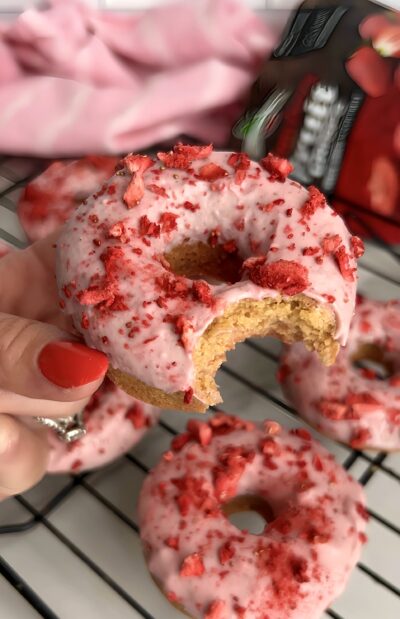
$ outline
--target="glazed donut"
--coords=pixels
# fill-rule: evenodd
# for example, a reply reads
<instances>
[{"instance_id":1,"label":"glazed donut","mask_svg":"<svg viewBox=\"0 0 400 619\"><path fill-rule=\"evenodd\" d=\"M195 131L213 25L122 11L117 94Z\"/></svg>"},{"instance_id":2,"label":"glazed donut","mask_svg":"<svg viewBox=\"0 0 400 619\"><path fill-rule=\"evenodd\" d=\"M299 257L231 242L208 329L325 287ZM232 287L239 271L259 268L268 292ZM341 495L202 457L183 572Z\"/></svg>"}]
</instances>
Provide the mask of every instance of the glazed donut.
<instances>
[{"instance_id":1,"label":"glazed donut","mask_svg":"<svg viewBox=\"0 0 400 619\"><path fill-rule=\"evenodd\" d=\"M44 238L56 230L65 222L76 207L89 195L99 188L114 172L118 159L114 157L102 156L87 156L81 159L72 161L55 161L40 175L26 185L19 199L17 211L21 224L29 240L34 241Z\"/></svg>"},{"instance_id":2,"label":"glazed donut","mask_svg":"<svg viewBox=\"0 0 400 619\"><path fill-rule=\"evenodd\" d=\"M299 344L292 345L283 353L278 375L285 393L301 417L327 436L358 449L370 449L390 451L400 449L400 301L380 302L360 298L351 326L347 347L341 350L334 365L328 368L321 365L317 357ZM376 372L368 368L357 368L354 363L366 358L381 363L389 370L390 376L381 380Z\"/></svg>"},{"instance_id":3,"label":"glazed donut","mask_svg":"<svg viewBox=\"0 0 400 619\"><path fill-rule=\"evenodd\" d=\"M141 538L149 571L168 599L193 618L218 619L319 619L324 609L341 593L360 554L367 517L362 489L320 444L304 429L286 430L273 421L256 424L224 414L216 414L208 423L190 420L186 432L173 439L172 447L145 480L139 497L138 514ZM226 517L233 512L254 510L265 517L267 524L259 536L236 528Z\"/></svg>"},{"instance_id":4,"label":"glazed donut","mask_svg":"<svg viewBox=\"0 0 400 619\"><path fill-rule=\"evenodd\" d=\"M76 473L89 470L105 465L130 450L158 420L160 411L152 406L137 401L118 388L107 379L92 397L84 412L84 421L88 433L81 439L69 444L63 443L51 429L48 433L48 438L50 446L50 455L47 469L49 473Z\"/></svg>"},{"instance_id":5,"label":"glazed donut","mask_svg":"<svg viewBox=\"0 0 400 619\"><path fill-rule=\"evenodd\" d=\"M212 152L212 146L177 146L170 153L159 152L156 161L147 156L128 155L110 182L81 206L64 228L58 244L58 282L62 304L89 345L103 351L110 359L110 377L131 395L163 407L202 411L221 400L213 377L228 351L248 336L275 335L288 342L301 339L327 363L334 362L340 343L345 343L354 306L356 282L356 258L363 252L361 240L350 235L341 219L332 211L316 188L305 189L286 177L292 168L288 162L268 154L258 165L242 153ZM213 284L200 278L212 277Z\"/></svg>"}]
</instances>

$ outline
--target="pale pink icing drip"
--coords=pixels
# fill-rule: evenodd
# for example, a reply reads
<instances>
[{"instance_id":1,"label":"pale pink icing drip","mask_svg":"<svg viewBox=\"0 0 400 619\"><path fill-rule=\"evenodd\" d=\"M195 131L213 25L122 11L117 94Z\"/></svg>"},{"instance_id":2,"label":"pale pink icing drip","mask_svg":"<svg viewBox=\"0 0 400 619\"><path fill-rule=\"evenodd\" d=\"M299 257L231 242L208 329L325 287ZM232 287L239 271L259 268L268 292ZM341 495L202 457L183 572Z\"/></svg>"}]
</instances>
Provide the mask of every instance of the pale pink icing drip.
<instances>
[{"instance_id":1,"label":"pale pink icing drip","mask_svg":"<svg viewBox=\"0 0 400 619\"><path fill-rule=\"evenodd\" d=\"M217 417L217 425L211 438L207 424L201 422L191 441L178 452L168 452L146 479L139 499L138 512L141 535L150 572L170 599L182 605L188 614L194 618L215 617L209 613L213 603L222 607L220 619L317 619L332 600L341 593L360 554L366 524L365 503L362 489L320 444L312 440L305 430L287 432L275 422L260 424L243 423L244 428L234 429L223 435L216 434L221 428ZM275 516L260 535L242 532L231 523L220 509L226 498L217 500L217 475L227 449L237 449L231 468L226 469L223 488L229 493L228 497L252 495L266 499ZM190 496L188 507L183 499L185 484L196 488ZM240 460L240 454L246 454L241 474L235 476L235 466Z\"/></svg>"},{"instance_id":2,"label":"pale pink icing drip","mask_svg":"<svg viewBox=\"0 0 400 619\"><path fill-rule=\"evenodd\" d=\"M391 450L400 449L400 302L392 301L387 303L369 300L363 300L356 308L356 313L352 321L347 346L339 353L336 363L328 368L322 366L315 354L309 352L299 343L288 348L282 356L281 369L284 390L301 416L323 432L335 439L358 448L370 448L382 450ZM396 379L397 387L393 381L368 378L363 371L353 366L351 359L361 344L376 344L385 351L385 359L391 363ZM350 394L365 394L350 407L343 406ZM320 400L326 400L325 410L332 410L330 414L337 418L331 418L321 412Z\"/></svg>"},{"instance_id":3,"label":"pale pink icing drip","mask_svg":"<svg viewBox=\"0 0 400 619\"><path fill-rule=\"evenodd\" d=\"M112 173L117 160L113 157L98 157L100 163L94 166L90 157L72 161L57 161L53 163L41 174L28 184L21 195L18 206L18 215L25 232L31 241L36 241L44 238L58 229L66 221L73 211L86 197L90 195L106 181Z\"/></svg>"},{"instance_id":4,"label":"pale pink icing drip","mask_svg":"<svg viewBox=\"0 0 400 619\"><path fill-rule=\"evenodd\" d=\"M160 411L154 407L136 400L112 385L100 387L95 395L84 415L87 432L86 436L79 440L68 445L58 439L53 431L49 431L48 436L50 447L50 455L47 469L49 473L60 473L79 472L103 466L125 453L141 440L147 431L157 422Z\"/></svg>"},{"instance_id":5,"label":"pale pink icing drip","mask_svg":"<svg viewBox=\"0 0 400 619\"><path fill-rule=\"evenodd\" d=\"M320 246L325 236L338 234L349 257L350 268L357 267L350 245L350 235L341 219L327 206L317 209L307 222L308 227L301 223L301 208L309 197L307 190L294 181L274 182L268 180L270 174L253 161L241 186L235 183L234 170L228 163L230 153L214 152L208 158L192 162L193 174L177 169L163 169L158 161L144 173L144 195L138 204L129 210L122 199L132 174L116 175L109 181L107 190L87 200L63 228L58 247L58 282L61 296L69 313L88 344L105 352L109 357L112 366L166 392L185 391L193 387L194 373L192 350L210 323L226 309L227 305L245 299L257 300L274 297L278 294L276 290L256 285L244 274L240 281L232 285L223 283L211 286L214 303L211 307L190 298L169 298L165 307L159 307L155 301L161 293L155 284L155 279L168 273L157 257L186 241L206 243L212 230L219 229L221 243L235 241L242 259L266 254L268 263L281 260L298 262L308 269L309 284L303 294L332 308L337 320L337 339L344 345L354 307L356 282L344 280L333 255L324 256L322 265L317 263L314 256L303 255L303 250L310 246ZM103 315L94 305L82 305L75 295L104 278L104 265L100 258L110 248L119 248L124 257L118 261L118 291L128 309ZM144 216L158 225L165 211L176 216L176 230L161 233L159 237L140 235L140 219ZM227 176L213 183L195 178L200 168L211 161L227 170ZM184 348L173 324L165 320L172 316L184 316L186 327ZM111 238L108 232L113 225L122 222L126 231L122 238ZM285 202L266 213L257 208L280 198ZM151 184L166 191L167 197L159 196L148 188ZM201 207L193 212L182 207L186 200ZM139 330L128 338L132 316ZM72 297L66 297L64 286L69 286Z\"/></svg>"}]
</instances>

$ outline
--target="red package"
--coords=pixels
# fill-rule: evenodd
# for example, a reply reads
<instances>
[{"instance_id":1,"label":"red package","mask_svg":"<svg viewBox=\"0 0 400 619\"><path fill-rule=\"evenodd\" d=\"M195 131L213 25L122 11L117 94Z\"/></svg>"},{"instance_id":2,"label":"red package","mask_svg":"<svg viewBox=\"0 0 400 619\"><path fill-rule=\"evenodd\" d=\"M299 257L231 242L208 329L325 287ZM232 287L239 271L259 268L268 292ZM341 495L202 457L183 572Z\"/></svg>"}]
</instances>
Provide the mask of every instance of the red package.
<instances>
[{"instance_id":1,"label":"red package","mask_svg":"<svg viewBox=\"0 0 400 619\"><path fill-rule=\"evenodd\" d=\"M296 168L292 176L304 184L314 184L320 187L338 210L347 215L349 226L364 237L373 235L391 243L400 243L400 14L364 0L342 2L310 1L304 3L295 14L281 42L265 65L250 94L246 112L233 129L236 148L239 144L253 158L260 158L270 151L290 159Z\"/></svg>"}]
</instances>

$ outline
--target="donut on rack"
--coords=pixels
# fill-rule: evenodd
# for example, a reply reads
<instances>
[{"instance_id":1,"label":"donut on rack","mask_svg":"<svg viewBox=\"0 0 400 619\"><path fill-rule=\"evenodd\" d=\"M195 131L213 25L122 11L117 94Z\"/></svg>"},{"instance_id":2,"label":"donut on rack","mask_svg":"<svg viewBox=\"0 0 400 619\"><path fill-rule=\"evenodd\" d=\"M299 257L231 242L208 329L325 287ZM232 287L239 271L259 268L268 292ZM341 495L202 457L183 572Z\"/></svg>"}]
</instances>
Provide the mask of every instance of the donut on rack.
<instances>
[{"instance_id":1,"label":"donut on rack","mask_svg":"<svg viewBox=\"0 0 400 619\"><path fill-rule=\"evenodd\" d=\"M114 157L104 156L87 156L77 160L55 161L41 174L28 183L23 190L19 199L17 211L21 224L29 240L34 241L44 238L60 227L68 218L76 207L89 195L99 188L113 173L118 160Z\"/></svg>"},{"instance_id":2,"label":"donut on rack","mask_svg":"<svg viewBox=\"0 0 400 619\"><path fill-rule=\"evenodd\" d=\"M156 159L140 155L127 155L114 177L76 211L64 228L58 243L58 282L62 304L89 345L103 351L110 359L110 378L134 397L165 407L201 411L221 400L214 377L228 350L249 336L275 335L287 342L302 340L328 364L334 361L340 344L345 344L354 307L356 284L356 260L363 252L362 240L350 235L340 217L327 205L324 197L314 186L307 189L287 178L292 168L289 163L270 154L259 163L253 162L243 153L213 152L212 146L189 146L177 144L172 152L159 152Z\"/></svg>"},{"instance_id":3,"label":"donut on rack","mask_svg":"<svg viewBox=\"0 0 400 619\"><path fill-rule=\"evenodd\" d=\"M380 302L360 298L351 325L347 346L341 350L334 365L327 368L321 364L315 354L309 352L300 344L295 344L283 352L278 375L285 393L300 415L321 432L356 449L400 450L400 301ZM384 368L385 377L380 377L376 370L366 367L356 367L365 359L370 359Z\"/></svg>"},{"instance_id":4,"label":"donut on rack","mask_svg":"<svg viewBox=\"0 0 400 619\"><path fill-rule=\"evenodd\" d=\"M75 442L68 444L58 439L54 431L49 430L48 437L50 448L50 455L47 469L49 473L76 473L93 469L105 465L128 451L143 438L146 433L158 420L160 411L149 405L136 400L117 387L110 381L106 379L102 386L97 390L84 410L83 419L87 432L85 436Z\"/></svg>"},{"instance_id":5,"label":"donut on rack","mask_svg":"<svg viewBox=\"0 0 400 619\"><path fill-rule=\"evenodd\" d=\"M325 609L342 591L360 555L367 518L363 490L320 444L314 441L305 429L284 430L275 420L257 424L224 414L216 414L207 422L189 420L186 432L174 438L171 448L144 481L138 504L140 534L149 571L167 598L190 616L198 619L319 619ZM250 510L260 513L267 521L264 530L258 535L236 528L228 518L231 513Z\"/></svg>"}]
</instances>

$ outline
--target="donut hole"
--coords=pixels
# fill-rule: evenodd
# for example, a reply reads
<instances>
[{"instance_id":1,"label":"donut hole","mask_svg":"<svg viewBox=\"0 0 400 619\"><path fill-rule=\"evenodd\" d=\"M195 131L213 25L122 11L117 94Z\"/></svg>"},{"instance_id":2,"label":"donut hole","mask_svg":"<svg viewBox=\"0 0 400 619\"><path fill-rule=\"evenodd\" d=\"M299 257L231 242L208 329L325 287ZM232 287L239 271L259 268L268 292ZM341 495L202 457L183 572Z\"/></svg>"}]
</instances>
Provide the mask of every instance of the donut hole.
<instances>
[{"instance_id":1,"label":"donut hole","mask_svg":"<svg viewBox=\"0 0 400 619\"><path fill-rule=\"evenodd\" d=\"M361 344L356 353L352 357L352 364L355 369L363 372L367 371L371 373L371 377L375 374L374 378L384 380L386 380L392 376L394 371L391 361L386 358L384 350L377 345L368 343L368 344Z\"/></svg>"},{"instance_id":2,"label":"donut hole","mask_svg":"<svg viewBox=\"0 0 400 619\"><path fill-rule=\"evenodd\" d=\"M262 498L258 496L247 495L245 496L239 496L224 504L222 508L225 515L234 526L241 531L245 531L255 535L259 535L263 533L266 525L274 519L274 515L271 506Z\"/></svg>"},{"instance_id":3,"label":"donut hole","mask_svg":"<svg viewBox=\"0 0 400 619\"><path fill-rule=\"evenodd\" d=\"M175 247L164 255L172 271L177 275L184 276L192 280L203 279L212 283L217 283L221 282L230 283L235 283L241 279L241 269L243 261L237 253L227 253L221 245L211 246L201 242L195 243L185 243Z\"/></svg>"}]
</instances>

